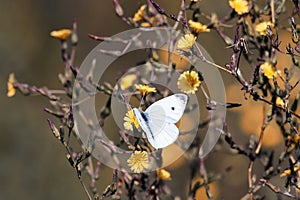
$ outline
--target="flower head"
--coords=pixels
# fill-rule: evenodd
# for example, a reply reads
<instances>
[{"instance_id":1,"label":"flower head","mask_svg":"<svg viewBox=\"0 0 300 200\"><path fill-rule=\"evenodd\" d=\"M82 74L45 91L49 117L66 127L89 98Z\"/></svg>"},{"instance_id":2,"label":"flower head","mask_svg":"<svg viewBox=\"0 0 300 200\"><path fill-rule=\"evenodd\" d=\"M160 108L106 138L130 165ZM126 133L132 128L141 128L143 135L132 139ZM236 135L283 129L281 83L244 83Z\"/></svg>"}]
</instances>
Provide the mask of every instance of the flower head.
<instances>
[{"instance_id":1,"label":"flower head","mask_svg":"<svg viewBox=\"0 0 300 200\"><path fill-rule=\"evenodd\" d=\"M293 136L289 136L289 137L293 142L295 144L299 144L300 142L300 134L299 136L296 132Z\"/></svg>"},{"instance_id":2,"label":"flower head","mask_svg":"<svg viewBox=\"0 0 300 200\"><path fill-rule=\"evenodd\" d=\"M147 6L146 4L143 4L134 15L133 20L133 21L137 22L143 20L145 15L144 12L145 14L145 10Z\"/></svg>"},{"instance_id":3,"label":"flower head","mask_svg":"<svg viewBox=\"0 0 300 200\"><path fill-rule=\"evenodd\" d=\"M249 12L249 6L248 1L244 0L229 0L229 4L231 8L232 8L240 15L244 14Z\"/></svg>"},{"instance_id":4,"label":"flower head","mask_svg":"<svg viewBox=\"0 0 300 200\"><path fill-rule=\"evenodd\" d=\"M194 32L198 34L204 32L210 32L210 28L209 30L206 25L204 25L199 22L194 22L196 21L189 20L188 22L190 27L194 30Z\"/></svg>"},{"instance_id":5,"label":"flower head","mask_svg":"<svg viewBox=\"0 0 300 200\"><path fill-rule=\"evenodd\" d=\"M139 25L142 27L147 28L153 26L148 22L144 22Z\"/></svg>"},{"instance_id":6,"label":"flower head","mask_svg":"<svg viewBox=\"0 0 300 200\"><path fill-rule=\"evenodd\" d=\"M197 39L193 34L189 33L187 34L186 34L179 39L177 47L178 49L183 50L192 48L193 44L194 44L196 39Z\"/></svg>"},{"instance_id":7,"label":"flower head","mask_svg":"<svg viewBox=\"0 0 300 200\"><path fill-rule=\"evenodd\" d=\"M300 141L300 136L296 133L294 134L292 139L295 144L298 144Z\"/></svg>"},{"instance_id":8,"label":"flower head","mask_svg":"<svg viewBox=\"0 0 300 200\"><path fill-rule=\"evenodd\" d=\"M72 32L70 29L59 29L61 30L57 30L50 32L50 36L55 37L53 38L57 38L61 40L65 40L69 37Z\"/></svg>"},{"instance_id":9,"label":"flower head","mask_svg":"<svg viewBox=\"0 0 300 200\"><path fill-rule=\"evenodd\" d=\"M284 177L290 175L291 174L291 170L289 169L285 170L284 171L284 172L280 174L280 177ZM298 166L294 166L293 171L296 172L300 169L300 167Z\"/></svg>"},{"instance_id":10,"label":"flower head","mask_svg":"<svg viewBox=\"0 0 300 200\"><path fill-rule=\"evenodd\" d=\"M279 97L277 97L276 100L276 102L275 102L277 106L282 107L283 108L285 104L283 100Z\"/></svg>"},{"instance_id":11,"label":"flower head","mask_svg":"<svg viewBox=\"0 0 300 200\"><path fill-rule=\"evenodd\" d=\"M267 78L271 79L277 75L277 73L272 64L268 62L263 63L261 66L260 64L260 68L262 72Z\"/></svg>"},{"instance_id":12,"label":"flower head","mask_svg":"<svg viewBox=\"0 0 300 200\"><path fill-rule=\"evenodd\" d=\"M157 172L157 176L159 180L171 180L171 176L170 172L166 171L168 170L162 169L158 169Z\"/></svg>"},{"instance_id":13,"label":"flower head","mask_svg":"<svg viewBox=\"0 0 300 200\"><path fill-rule=\"evenodd\" d=\"M139 173L143 171L143 170L148 168L149 164L149 157L147 152L145 151L134 151L134 152L127 161L127 163L131 170L135 173Z\"/></svg>"},{"instance_id":14,"label":"flower head","mask_svg":"<svg viewBox=\"0 0 300 200\"><path fill-rule=\"evenodd\" d=\"M201 82L199 79L199 76L197 72L193 71L186 71L179 76L177 84L179 89L183 92L187 93L188 94L193 94L197 91L199 86Z\"/></svg>"},{"instance_id":15,"label":"flower head","mask_svg":"<svg viewBox=\"0 0 300 200\"><path fill-rule=\"evenodd\" d=\"M267 27L270 26L270 28L274 28L274 24L268 21L269 22L262 22L256 25L255 29L260 35L265 36L267 35L268 29Z\"/></svg>"},{"instance_id":16,"label":"flower head","mask_svg":"<svg viewBox=\"0 0 300 200\"><path fill-rule=\"evenodd\" d=\"M140 126L136 118L135 117L134 113L132 109L129 109L124 118L124 123L123 125L126 130L128 130L133 131L133 127L132 124L138 129Z\"/></svg>"},{"instance_id":17,"label":"flower head","mask_svg":"<svg viewBox=\"0 0 300 200\"><path fill-rule=\"evenodd\" d=\"M151 27L157 25L158 22L156 17L152 16L153 17L149 17L149 19L145 22L143 22L139 25L142 27Z\"/></svg>"},{"instance_id":18,"label":"flower head","mask_svg":"<svg viewBox=\"0 0 300 200\"><path fill-rule=\"evenodd\" d=\"M9 78L7 84L7 96L9 97L13 97L15 95L16 91L15 86L14 88L15 78L14 73L11 73L9 76Z\"/></svg>"},{"instance_id":19,"label":"flower head","mask_svg":"<svg viewBox=\"0 0 300 200\"><path fill-rule=\"evenodd\" d=\"M148 86L149 85L136 84L135 86L137 90L139 90L142 96L146 95L153 92L156 92L156 88Z\"/></svg>"}]
</instances>

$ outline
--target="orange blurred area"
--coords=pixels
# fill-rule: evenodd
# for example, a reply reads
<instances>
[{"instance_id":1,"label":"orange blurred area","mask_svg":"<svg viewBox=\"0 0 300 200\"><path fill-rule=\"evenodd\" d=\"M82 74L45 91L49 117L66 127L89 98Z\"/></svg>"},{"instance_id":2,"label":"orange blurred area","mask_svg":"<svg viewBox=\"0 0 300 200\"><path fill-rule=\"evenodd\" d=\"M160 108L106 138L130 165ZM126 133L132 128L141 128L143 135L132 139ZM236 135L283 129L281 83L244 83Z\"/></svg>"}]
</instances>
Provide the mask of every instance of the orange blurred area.
<instances>
[{"instance_id":1,"label":"orange blurred area","mask_svg":"<svg viewBox=\"0 0 300 200\"><path fill-rule=\"evenodd\" d=\"M176 69L181 70L189 69L187 68L191 65L190 64L188 60L185 56L180 55L174 50L172 54L169 53L167 49L167 46L166 46L162 48L164 48L167 50L163 51L165 50L160 50L158 51L159 61L163 64L167 66L168 66L169 61L170 59L171 63L174 63L176 67Z\"/></svg>"},{"instance_id":2,"label":"orange blurred area","mask_svg":"<svg viewBox=\"0 0 300 200\"><path fill-rule=\"evenodd\" d=\"M249 95L244 95L244 91L241 91L241 86L238 84L234 84L227 87L227 97L228 101L235 101L243 104L241 107L233 110L238 113L240 117L236 120L236 124L242 129L244 134L250 135L254 135L258 138L260 134L262 125L264 121L263 117L266 115L266 112L271 109L271 106L261 102L253 101ZM263 142L263 146L271 148L283 143L283 137L281 132L274 118L271 123L267 125ZM282 53L277 52L277 69L281 71L280 75L285 79L284 72L283 74L284 68L292 69L291 68L293 64L291 57ZM280 31L280 40L282 42L280 46L283 51L287 43L292 43L291 38L291 33L287 31ZM290 82L292 86L299 80L300 74L299 70L292 70L293 74ZM290 100L294 100L300 91L300 87L296 87L291 93ZM285 83L277 76L278 83L281 88L284 89ZM293 102L292 101L288 101L289 105ZM299 112L299 105L297 110ZM270 97L266 99L270 100Z\"/></svg>"},{"instance_id":3,"label":"orange blurred area","mask_svg":"<svg viewBox=\"0 0 300 200\"><path fill-rule=\"evenodd\" d=\"M204 185L203 186L204 182L203 178L198 177L192 180L192 188L196 185L194 184L198 184L203 185L196 191L195 199L204 200L209 200L208 195L207 197L207 192ZM208 183L209 190L213 198L214 199L218 199L218 187L216 183L214 182L209 184Z\"/></svg>"},{"instance_id":4,"label":"orange blurred area","mask_svg":"<svg viewBox=\"0 0 300 200\"><path fill-rule=\"evenodd\" d=\"M251 135L255 135L258 140L261 132L261 127L264 122L264 118L268 109L271 109L271 107L261 102L255 102L251 99L244 99L243 91L241 91L239 85L230 85L227 90L227 98L231 101L233 100L243 104L242 106L234 110L238 113L239 117L235 120L236 124L234 125L238 125L244 134ZM280 144L282 144L283 140L282 134L278 126L273 119L270 124L268 124L265 130L265 134L263 139L263 143L262 143L264 147L275 147Z\"/></svg>"},{"instance_id":5,"label":"orange blurred area","mask_svg":"<svg viewBox=\"0 0 300 200\"><path fill-rule=\"evenodd\" d=\"M281 53L278 53L277 56L278 60L277 61L277 67L280 71L281 69L281 74L284 78L284 68L286 68L291 69L291 68L293 65L292 59L289 55L285 55ZM281 42L282 40L281 46L280 44L281 49L285 49L287 43L293 44L291 40L291 32L285 31L280 31L279 33L281 37L280 38ZM293 87L299 79L300 75L300 71L295 69L293 70L292 71L292 77L290 82ZM300 87L296 87L291 93L291 95L290 99L294 99L300 91ZM281 88L284 88L284 83L281 81L279 81L279 84ZM298 112L299 110L299 105L298 107Z\"/></svg>"},{"instance_id":6,"label":"orange blurred area","mask_svg":"<svg viewBox=\"0 0 300 200\"><path fill-rule=\"evenodd\" d=\"M179 128L180 132L188 132L195 128L195 127L197 123L197 121L193 117L191 113L187 114L184 114L180 120L176 123L176 126Z\"/></svg>"},{"instance_id":7,"label":"orange blurred area","mask_svg":"<svg viewBox=\"0 0 300 200\"><path fill-rule=\"evenodd\" d=\"M163 165L171 165L171 168L177 168L183 164L184 164L184 157L180 156L181 155L184 153L183 150L176 145L174 144L171 145L163 149L162 154L163 161Z\"/></svg>"}]
</instances>

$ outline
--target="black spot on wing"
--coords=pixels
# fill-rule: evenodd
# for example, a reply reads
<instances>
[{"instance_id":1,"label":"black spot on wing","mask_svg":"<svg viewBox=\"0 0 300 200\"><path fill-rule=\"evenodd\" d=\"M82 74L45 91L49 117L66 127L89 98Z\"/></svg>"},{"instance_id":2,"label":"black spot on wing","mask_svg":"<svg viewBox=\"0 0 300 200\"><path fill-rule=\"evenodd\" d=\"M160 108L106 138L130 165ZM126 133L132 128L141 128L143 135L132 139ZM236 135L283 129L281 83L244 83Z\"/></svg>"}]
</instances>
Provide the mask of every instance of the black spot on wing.
<instances>
[{"instance_id":1,"label":"black spot on wing","mask_svg":"<svg viewBox=\"0 0 300 200\"><path fill-rule=\"evenodd\" d=\"M142 117L146 123L147 125L149 121L148 115L143 112L141 112L141 115Z\"/></svg>"},{"instance_id":2,"label":"black spot on wing","mask_svg":"<svg viewBox=\"0 0 300 200\"><path fill-rule=\"evenodd\" d=\"M141 112L140 112L142 117L145 122L146 125L154 141L154 136L152 131L149 125L149 117L147 113Z\"/></svg>"}]
</instances>

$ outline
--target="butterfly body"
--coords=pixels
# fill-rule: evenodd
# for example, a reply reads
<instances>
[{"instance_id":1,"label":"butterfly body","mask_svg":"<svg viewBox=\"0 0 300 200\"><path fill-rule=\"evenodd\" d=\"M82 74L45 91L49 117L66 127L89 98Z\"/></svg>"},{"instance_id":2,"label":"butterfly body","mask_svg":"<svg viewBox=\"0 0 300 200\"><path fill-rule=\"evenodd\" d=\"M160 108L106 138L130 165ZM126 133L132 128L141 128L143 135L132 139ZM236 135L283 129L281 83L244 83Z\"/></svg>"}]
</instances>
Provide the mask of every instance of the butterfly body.
<instances>
[{"instance_id":1,"label":"butterfly body","mask_svg":"<svg viewBox=\"0 0 300 200\"><path fill-rule=\"evenodd\" d=\"M148 140L151 145L156 149L163 148L175 142L178 137L179 131L175 124L181 118L183 114L188 100L188 96L184 94L180 94L178 93L162 99L154 103L147 108L144 112L140 111L136 108L133 109L134 114L141 127L146 134Z\"/></svg>"}]
</instances>

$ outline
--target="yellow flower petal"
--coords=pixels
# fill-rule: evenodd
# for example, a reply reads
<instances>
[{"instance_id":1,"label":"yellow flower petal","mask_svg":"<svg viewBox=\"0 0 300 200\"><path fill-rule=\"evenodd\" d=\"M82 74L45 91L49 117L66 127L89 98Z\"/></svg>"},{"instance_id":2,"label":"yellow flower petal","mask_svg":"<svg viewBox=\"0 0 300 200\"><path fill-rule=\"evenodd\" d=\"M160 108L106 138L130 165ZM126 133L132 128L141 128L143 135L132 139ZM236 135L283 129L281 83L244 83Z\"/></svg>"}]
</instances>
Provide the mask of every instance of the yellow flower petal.
<instances>
[{"instance_id":1,"label":"yellow flower petal","mask_svg":"<svg viewBox=\"0 0 300 200\"><path fill-rule=\"evenodd\" d=\"M182 50L186 50L192 48L193 44L194 44L196 39L197 39L193 34L189 33L187 34L186 34L182 37L179 39L177 46L178 49Z\"/></svg>"},{"instance_id":2,"label":"yellow flower petal","mask_svg":"<svg viewBox=\"0 0 300 200\"><path fill-rule=\"evenodd\" d=\"M9 78L7 84L7 96L9 97L13 97L15 95L16 91L16 90L13 84L15 83L15 78L14 73L11 73L9 76Z\"/></svg>"},{"instance_id":3,"label":"yellow flower petal","mask_svg":"<svg viewBox=\"0 0 300 200\"><path fill-rule=\"evenodd\" d=\"M149 157L147 152L145 151L134 151L134 152L127 161L127 163L131 170L135 173L140 173L149 167Z\"/></svg>"},{"instance_id":4,"label":"yellow flower petal","mask_svg":"<svg viewBox=\"0 0 300 200\"><path fill-rule=\"evenodd\" d=\"M132 109L131 109L125 114L124 121L124 125L123 123L124 129L128 130L133 131L133 127L132 124L138 129L140 126L136 118L135 117L134 113Z\"/></svg>"},{"instance_id":5,"label":"yellow flower petal","mask_svg":"<svg viewBox=\"0 0 300 200\"><path fill-rule=\"evenodd\" d=\"M72 32L70 29L59 29L61 30L57 30L50 32L50 36L55 37L53 38L57 38L61 40L65 40L69 37Z\"/></svg>"},{"instance_id":6,"label":"yellow flower petal","mask_svg":"<svg viewBox=\"0 0 300 200\"><path fill-rule=\"evenodd\" d=\"M144 22L140 24L141 27L145 27L145 28L153 26L148 22Z\"/></svg>"},{"instance_id":7,"label":"yellow flower petal","mask_svg":"<svg viewBox=\"0 0 300 200\"><path fill-rule=\"evenodd\" d=\"M270 26L270 28L274 28L274 24L268 21L269 22L262 22L256 25L255 27L256 33L257 31L260 35L265 36L267 35L267 26Z\"/></svg>"},{"instance_id":8,"label":"yellow flower petal","mask_svg":"<svg viewBox=\"0 0 300 200\"><path fill-rule=\"evenodd\" d=\"M280 174L280 177L284 177L290 175L291 174L291 170L289 169L285 170L284 171L284 172ZM296 172L300 169L300 167L298 166L294 166L293 171Z\"/></svg>"},{"instance_id":9,"label":"yellow flower petal","mask_svg":"<svg viewBox=\"0 0 300 200\"><path fill-rule=\"evenodd\" d=\"M171 180L171 176L170 172L166 171L168 170L162 169L158 169L157 172L157 176L159 180Z\"/></svg>"},{"instance_id":10,"label":"yellow flower petal","mask_svg":"<svg viewBox=\"0 0 300 200\"><path fill-rule=\"evenodd\" d=\"M197 91L199 86L201 82L199 79L199 76L197 72L193 71L186 71L179 76L177 84L179 89L183 92L187 93L188 94L193 94Z\"/></svg>"},{"instance_id":11,"label":"yellow flower petal","mask_svg":"<svg viewBox=\"0 0 300 200\"><path fill-rule=\"evenodd\" d=\"M149 85L136 84L135 86L137 90L139 90L142 96L146 95L153 92L156 92L156 88L148 86Z\"/></svg>"},{"instance_id":12,"label":"yellow flower petal","mask_svg":"<svg viewBox=\"0 0 300 200\"><path fill-rule=\"evenodd\" d=\"M191 20L188 21L190 27L194 30L194 32L198 34L204 32L210 32L210 28L209 30L206 25L204 25L199 22L195 22Z\"/></svg>"},{"instance_id":13,"label":"yellow flower petal","mask_svg":"<svg viewBox=\"0 0 300 200\"><path fill-rule=\"evenodd\" d=\"M279 97L277 97L276 100L276 105L283 108L285 104L283 100Z\"/></svg>"},{"instance_id":14,"label":"yellow flower petal","mask_svg":"<svg viewBox=\"0 0 300 200\"><path fill-rule=\"evenodd\" d=\"M261 66L260 64L260 68L262 72L267 78L272 79L274 77L276 77L277 73L274 68L272 64L268 62L263 63Z\"/></svg>"},{"instance_id":15,"label":"yellow flower petal","mask_svg":"<svg viewBox=\"0 0 300 200\"><path fill-rule=\"evenodd\" d=\"M296 133L294 134L292 139L295 144L298 144L300 141L300 136Z\"/></svg>"},{"instance_id":16,"label":"yellow flower petal","mask_svg":"<svg viewBox=\"0 0 300 200\"><path fill-rule=\"evenodd\" d=\"M232 8L240 15L244 14L249 12L249 6L248 1L244 0L229 0L229 4L231 8Z\"/></svg>"},{"instance_id":17,"label":"yellow flower petal","mask_svg":"<svg viewBox=\"0 0 300 200\"><path fill-rule=\"evenodd\" d=\"M133 21L137 22L143 20L145 15L144 12L145 14L145 10L147 6L146 4L143 4L134 15L133 20Z\"/></svg>"},{"instance_id":18,"label":"yellow flower petal","mask_svg":"<svg viewBox=\"0 0 300 200\"><path fill-rule=\"evenodd\" d=\"M156 17L150 17L149 21L145 22L143 22L139 25L142 27L149 27L156 26L158 21L157 21Z\"/></svg>"}]
</instances>

